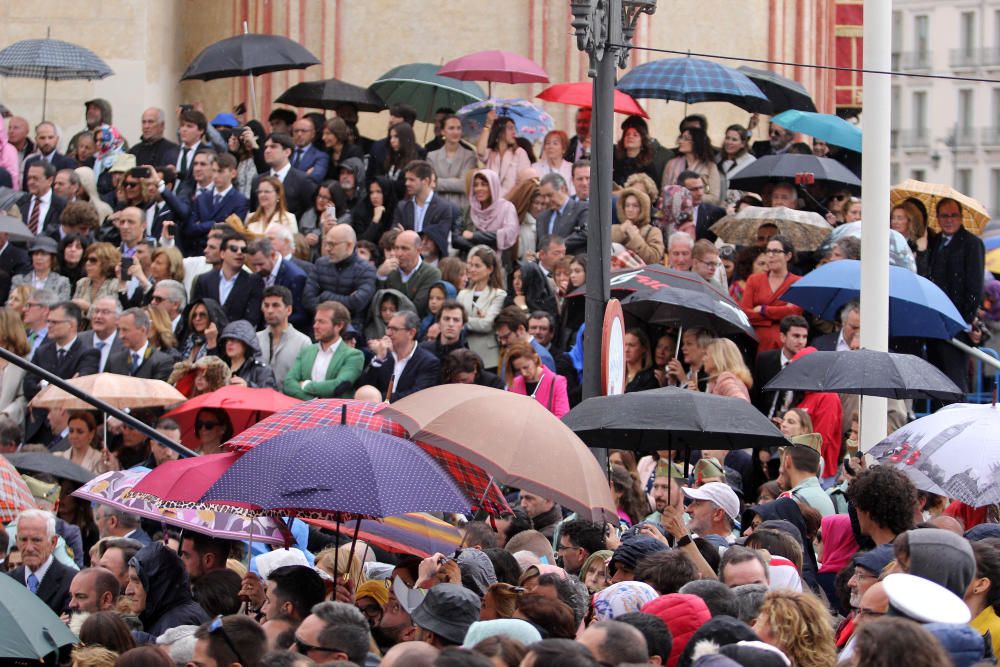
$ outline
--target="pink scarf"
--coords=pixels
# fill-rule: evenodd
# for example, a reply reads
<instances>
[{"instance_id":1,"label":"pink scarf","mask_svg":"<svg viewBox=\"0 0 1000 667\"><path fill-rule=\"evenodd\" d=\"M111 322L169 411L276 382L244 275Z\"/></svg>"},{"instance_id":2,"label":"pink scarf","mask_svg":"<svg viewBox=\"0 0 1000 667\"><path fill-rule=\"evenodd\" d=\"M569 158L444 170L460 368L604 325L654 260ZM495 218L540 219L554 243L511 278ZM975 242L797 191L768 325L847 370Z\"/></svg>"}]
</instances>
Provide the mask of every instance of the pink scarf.
<instances>
[{"instance_id":1,"label":"pink scarf","mask_svg":"<svg viewBox=\"0 0 1000 667\"><path fill-rule=\"evenodd\" d=\"M474 187L469 194L470 210L470 216L476 228L482 231L496 232L498 250L502 251L511 247L519 237L519 223L515 206L500 196L500 181L499 176L495 171L488 169L481 169L473 176L473 184L476 177L480 175L486 179L489 184L492 203L487 207L483 208L475 198Z\"/></svg>"}]
</instances>

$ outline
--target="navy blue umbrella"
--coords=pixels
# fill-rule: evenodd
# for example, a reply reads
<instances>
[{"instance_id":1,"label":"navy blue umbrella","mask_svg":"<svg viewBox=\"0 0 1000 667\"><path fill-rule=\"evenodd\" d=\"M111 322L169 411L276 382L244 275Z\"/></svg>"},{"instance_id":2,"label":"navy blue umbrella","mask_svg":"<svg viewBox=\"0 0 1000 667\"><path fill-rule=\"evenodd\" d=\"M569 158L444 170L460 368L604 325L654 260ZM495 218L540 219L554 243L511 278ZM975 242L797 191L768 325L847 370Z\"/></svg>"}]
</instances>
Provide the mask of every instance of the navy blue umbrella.
<instances>
[{"instance_id":1,"label":"navy blue umbrella","mask_svg":"<svg viewBox=\"0 0 1000 667\"><path fill-rule=\"evenodd\" d=\"M250 509L251 513L306 516L325 519L385 517L423 511L468 512L471 504L452 479L435 460L415 443L398 437L353 426L338 425L289 431L258 444L239 459L198 500L208 505L226 507L228 503Z\"/></svg>"},{"instance_id":2,"label":"navy blue umbrella","mask_svg":"<svg viewBox=\"0 0 1000 667\"><path fill-rule=\"evenodd\" d=\"M759 87L740 71L715 62L689 57L680 57L647 62L634 68L621 78L616 87L635 98L651 98L693 103L718 101L731 103L750 112L770 112L771 103Z\"/></svg>"},{"instance_id":3,"label":"navy blue umbrella","mask_svg":"<svg viewBox=\"0 0 1000 667\"><path fill-rule=\"evenodd\" d=\"M902 267L889 266L889 335L893 337L914 337L949 339L967 328L967 324L946 294L934 283ZM809 273L789 287L783 298L824 319L836 320L843 306L860 298L861 286L861 262L857 260L839 260L824 265Z\"/></svg>"}]
</instances>

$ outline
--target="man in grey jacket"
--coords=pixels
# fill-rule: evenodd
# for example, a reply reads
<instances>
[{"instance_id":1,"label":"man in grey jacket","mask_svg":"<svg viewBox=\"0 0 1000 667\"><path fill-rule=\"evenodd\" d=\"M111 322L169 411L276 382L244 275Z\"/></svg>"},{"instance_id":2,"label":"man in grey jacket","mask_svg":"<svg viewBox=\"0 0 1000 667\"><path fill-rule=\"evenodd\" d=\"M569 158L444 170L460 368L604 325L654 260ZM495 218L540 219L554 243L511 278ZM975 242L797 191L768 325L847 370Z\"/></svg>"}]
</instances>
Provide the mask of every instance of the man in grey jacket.
<instances>
[{"instance_id":1,"label":"man in grey jacket","mask_svg":"<svg viewBox=\"0 0 1000 667\"><path fill-rule=\"evenodd\" d=\"M262 314L267 327L256 334L262 357L272 368L278 387L282 387L286 376L301 349L311 343L309 337L288 324L293 308L293 296L287 287L276 285L265 288L262 306Z\"/></svg>"}]
</instances>

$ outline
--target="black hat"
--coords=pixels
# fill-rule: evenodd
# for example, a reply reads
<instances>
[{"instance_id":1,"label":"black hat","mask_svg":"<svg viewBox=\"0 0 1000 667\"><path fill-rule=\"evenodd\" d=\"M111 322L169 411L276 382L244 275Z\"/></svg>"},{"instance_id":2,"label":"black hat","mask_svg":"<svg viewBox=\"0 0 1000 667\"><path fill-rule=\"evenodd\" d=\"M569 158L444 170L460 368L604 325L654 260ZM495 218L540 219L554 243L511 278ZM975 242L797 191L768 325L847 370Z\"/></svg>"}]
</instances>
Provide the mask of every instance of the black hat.
<instances>
[{"instance_id":1,"label":"black hat","mask_svg":"<svg viewBox=\"0 0 1000 667\"><path fill-rule=\"evenodd\" d=\"M411 616L414 625L433 633L456 645L462 645L469 626L480 619L481 601L476 594L460 585L443 583L432 587L420 605L412 611Z\"/></svg>"}]
</instances>

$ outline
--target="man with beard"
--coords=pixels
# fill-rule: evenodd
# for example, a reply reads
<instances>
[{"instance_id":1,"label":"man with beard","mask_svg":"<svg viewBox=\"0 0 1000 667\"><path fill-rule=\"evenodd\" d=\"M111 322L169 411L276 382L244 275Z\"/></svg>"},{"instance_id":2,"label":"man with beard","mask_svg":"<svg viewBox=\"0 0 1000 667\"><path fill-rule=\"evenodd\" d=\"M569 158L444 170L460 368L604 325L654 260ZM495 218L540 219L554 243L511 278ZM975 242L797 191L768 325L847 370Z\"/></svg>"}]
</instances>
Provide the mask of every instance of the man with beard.
<instances>
[{"instance_id":1,"label":"man with beard","mask_svg":"<svg viewBox=\"0 0 1000 667\"><path fill-rule=\"evenodd\" d=\"M71 614L90 613L112 610L121 590L120 582L111 571L101 567L92 567L80 571L72 579L69 590L70 597L68 608Z\"/></svg>"},{"instance_id":2,"label":"man with beard","mask_svg":"<svg viewBox=\"0 0 1000 667\"><path fill-rule=\"evenodd\" d=\"M372 629L372 634L378 645L383 652L394 645L415 640L417 631L410 614L423 598L422 594L408 587L401 578L395 576L392 586L389 591L389 598L384 608L382 617L377 626Z\"/></svg>"}]
</instances>

